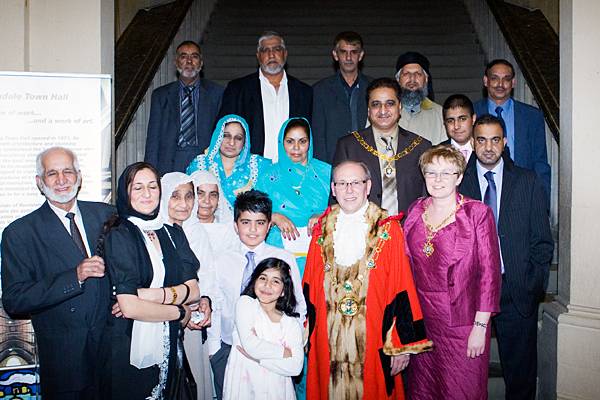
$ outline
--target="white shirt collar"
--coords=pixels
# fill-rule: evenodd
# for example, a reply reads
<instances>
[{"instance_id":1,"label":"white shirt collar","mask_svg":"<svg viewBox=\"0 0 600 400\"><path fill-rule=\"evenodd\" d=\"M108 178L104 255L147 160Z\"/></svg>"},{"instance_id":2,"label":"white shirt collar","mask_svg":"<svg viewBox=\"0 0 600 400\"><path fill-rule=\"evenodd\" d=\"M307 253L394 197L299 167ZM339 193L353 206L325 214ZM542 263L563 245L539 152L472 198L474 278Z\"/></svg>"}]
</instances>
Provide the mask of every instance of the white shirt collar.
<instances>
[{"instance_id":1,"label":"white shirt collar","mask_svg":"<svg viewBox=\"0 0 600 400\"><path fill-rule=\"evenodd\" d=\"M266 83L272 86L270 82L266 76L264 74L261 68L259 66L259 79L261 82L262 83ZM280 88L287 85L287 75L285 69L283 71L283 76L280 83Z\"/></svg>"},{"instance_id":2,"label":"white shirt collar","mask_svg":"<svg viewBox=\"0 0 600 400\"><path fill-rule=\"evenodd\" d=\"M451 142L452 146L459 150L466 150L473 151L472 144L471 146L471 141L468 141L466 144L462 145L458 144L454 139L451 139Z\"/></svg>"},{"instance_id":3,"label":"white shirt collar","mask_svg":"<svg viewBox=\"0 0 600 400\"><path fill-rule=\"evenodd\" d=\"M369 203L367 200L356 212L349 214L340 209L333 234L334 255L334 259L336 263L342 266L351 266L363 257L366 249L366 236L369 229L365 216Z\"/></svg>"},{"instance_id":4,"label":"white shirt collar","mask_svg":"<svg viewBox=\"0 0 600 400\"><path fill-rule=\"evenodd\" d=\"M245 255L248 252L253 252L258 255L262 252L265 247L265 241L263 241L257 246L253 249L248 248L243 242L240 242L240 249L241 253Z\"/></svg>"},{"instance_id":5,"label":"white shirt collar","mask_svg":"<svg viewBox=\"0 0 600 400\"><path fill-rule=\"evenodd\" d=\"M493 172L495 176L502 176L504 162L501 156L498 163L493 169L489 170L482 165L478 159L476 163L477 172L478 170L478 175L483 176L486 172L491 171Z\"/></svg>"},{"instance_id":6,"label":"white shirt collar","mask_svg":"<svg viewBox=\"0 0 600 400\"><path fill-rule=\"evenodd\" d=\"M53 212L60 218L66 218L66 214L69 212L73 212L76 215L80 215L80 212L78 206L77 199L75 199L75 201L73 205L69 211L66 211L54 205L48 200L47 201L48 204Z\"/></svg>"}]
</instances>

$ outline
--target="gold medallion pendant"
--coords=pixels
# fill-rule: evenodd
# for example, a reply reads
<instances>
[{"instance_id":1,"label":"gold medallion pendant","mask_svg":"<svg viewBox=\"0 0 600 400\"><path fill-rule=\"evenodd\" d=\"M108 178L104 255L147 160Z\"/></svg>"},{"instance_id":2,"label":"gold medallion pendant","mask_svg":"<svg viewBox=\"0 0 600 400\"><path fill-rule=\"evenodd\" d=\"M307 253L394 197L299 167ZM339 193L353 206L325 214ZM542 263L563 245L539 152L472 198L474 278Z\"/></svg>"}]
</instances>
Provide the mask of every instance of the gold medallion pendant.
<instances>
[{"instance_id":1,"label":"gold medallion pendant","mask_svg":"<svg viewBox=\"0 0 600 400\"><path fill-rule=\"evenodd\" d=\"M390 162L385 166L384 171L384 173L386 177L391 178L395 176L395 169Z\"/></svg>"},{"instance_id":2,"label":"gold medallion pendant","mask_svg":"<svg viewBox=\"0 0 600 400\"><path fill-rule=\"evenodd\" d=\"M341 299L338 305L338 310L345 316L349 316L351 317L357 314L358 310L358 301L353 295L347 295Z\"/></svg>"},{"instance_id":3,"label":"gold medallion pendant","mask_svg":"<svg viewBox=\"0 0 600 400\"><path fill-rule=\"evenodd\" d=\"M435 249L434 248L433 243L429 240L427 240L424 245L423 248L423 253L427 256L425 257L430 257L434 252Z\"/></svg>"}]
</instances>

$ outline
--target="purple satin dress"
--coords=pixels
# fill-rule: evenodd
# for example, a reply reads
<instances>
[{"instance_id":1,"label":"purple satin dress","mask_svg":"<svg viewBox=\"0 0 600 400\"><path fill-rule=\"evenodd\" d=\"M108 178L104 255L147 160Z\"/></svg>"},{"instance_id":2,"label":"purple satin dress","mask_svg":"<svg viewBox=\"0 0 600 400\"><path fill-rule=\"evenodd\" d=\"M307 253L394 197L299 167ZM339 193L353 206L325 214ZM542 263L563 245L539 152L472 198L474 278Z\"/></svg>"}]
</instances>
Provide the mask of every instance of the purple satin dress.
<instances>
[{"instance_id":1,"label":"purple satin dress","mask_svg":"<svg viewBox=\"0 0 600 400\"><path fill-rule=\"evenodd\" d=\"M473 327L475 310L497 312L500 290L499 258L496 232L491 218L493 232L489 232L489 246L479 240L479 231L490 231L488 217L484 215L486 206L479 202L475 207L480 218L473 218L473 200L467 199L466 209L457 213L456 221L441 229L432 241L435 250L429 258L422 252L426 239L426 228L422 218L427 199L419 199L411 208L405 224L407 245L416 286L424 318L427 336L433 341L433 351L411 356L406 377L406 389L407 399L416 400L454 399L458 400L487 399L487 386L490 349L490 328L487 329L486 348L484 354L474 359L467 357L467 341ZM456 287L465 280L462 274L477 275L482 268L489 269L491 279L472 278L474 285L470 284L457 291ZM486 258L493 260L487 265L481 265L480 260ZM477 226L478 221L485 221L485 226ZM492 299L486 305L484 299ZM457 309L459 303L464 304Z\"/></svg>"}]
</instances>

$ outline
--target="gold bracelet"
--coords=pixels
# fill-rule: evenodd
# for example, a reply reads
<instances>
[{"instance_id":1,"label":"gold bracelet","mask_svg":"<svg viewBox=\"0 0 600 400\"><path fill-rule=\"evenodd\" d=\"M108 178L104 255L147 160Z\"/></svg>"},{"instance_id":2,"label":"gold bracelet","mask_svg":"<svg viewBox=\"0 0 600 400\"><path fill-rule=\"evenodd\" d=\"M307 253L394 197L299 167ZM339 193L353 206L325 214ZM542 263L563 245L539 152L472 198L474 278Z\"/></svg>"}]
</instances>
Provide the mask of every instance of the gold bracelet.
<instances>
[{"instance_id":1,"label":"gold bracelet","mask_svg":"<svg viewBox=\"0 0 600 400\"><path fill-rule=\"evenodd\" d=\"M175 288L173 287L169 287L172 293L172 300L170 304L175 304L178 296L177 297L177 292Z\"/></svg>"}]
</instances>

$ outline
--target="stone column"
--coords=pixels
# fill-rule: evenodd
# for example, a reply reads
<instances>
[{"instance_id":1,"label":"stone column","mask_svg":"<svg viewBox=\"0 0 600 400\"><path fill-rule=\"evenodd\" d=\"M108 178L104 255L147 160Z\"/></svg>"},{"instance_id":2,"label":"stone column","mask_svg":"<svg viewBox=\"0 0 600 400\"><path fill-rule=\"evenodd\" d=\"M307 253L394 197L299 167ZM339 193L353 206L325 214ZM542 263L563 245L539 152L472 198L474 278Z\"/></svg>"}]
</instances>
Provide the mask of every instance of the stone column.
<instances>
[{"instance_id":1,"label":"stone column","mask_svg":"<svg viewBox=\"0 0 600 400\"><path fill-rule=\"evenodd\" d=\"M600 189L600 166L598 162L600 151L600 122L598 115L600 84L600 55L598 51L600 40L600 2L592 0L560 0L560 128L559 229L559 275L558 296L554 302L544 306L540 344L540 399L600 399Z\"/></svg>"},{"instance_id":2,"label":"stone column","mask_svg":"<svg viewBox=\"0 0 600 400\"><path fill-rule=\"evenodd\" d=\"M114 0L3 0L0 4L0 46L2 53L0 60L0 70L41 72L94 73L113 74L114 68Z\"/></svg>"}]
</instances>

